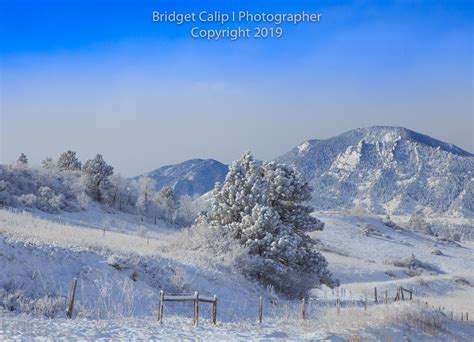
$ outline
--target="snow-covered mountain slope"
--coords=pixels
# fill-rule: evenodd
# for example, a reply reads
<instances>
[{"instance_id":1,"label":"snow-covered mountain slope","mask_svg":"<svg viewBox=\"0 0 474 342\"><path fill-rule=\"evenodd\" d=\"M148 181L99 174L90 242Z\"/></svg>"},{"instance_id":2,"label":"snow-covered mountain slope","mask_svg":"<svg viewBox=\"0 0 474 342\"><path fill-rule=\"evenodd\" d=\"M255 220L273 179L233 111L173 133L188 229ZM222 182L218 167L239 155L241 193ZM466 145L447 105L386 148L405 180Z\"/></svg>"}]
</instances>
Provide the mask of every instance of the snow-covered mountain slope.
<instances>
[{"instance_id":1,"label":"snow-covered mountain slope","mask_svg":"<svg viewBox=\"0 0 474 342\"><path fill-rule=\"evenodd\" d=\"M139 176L135 177L135 179L142 177L150 177L156 181L156 190L159 190L166 186L172 187L178 196L188 195L190 196L203 194L211 190L214 186L216 182L222 182L228 171L228 166L213 159L191 159L175 165L164 166Z\"/></svg>"},{"instance_id":2,"label":"snow-covered mountain slope","mask_svg":"<svg viewBox=\"0 0 474 342\"><path fill-rule=\"evenodd\" d=\"M359 203L369 210L376 213L409 214L419 209L423 209L428 213L458 214L468 217L474 217L474 155L455 146L404 128L377 126L368 128L352 130L338 136L323 140L311 140L304 142L287 153L277 158L278 162L292 165L301 171L314 188L312 204L319 210L328 210L350 208Z\"/></svg>"}]
</instances>

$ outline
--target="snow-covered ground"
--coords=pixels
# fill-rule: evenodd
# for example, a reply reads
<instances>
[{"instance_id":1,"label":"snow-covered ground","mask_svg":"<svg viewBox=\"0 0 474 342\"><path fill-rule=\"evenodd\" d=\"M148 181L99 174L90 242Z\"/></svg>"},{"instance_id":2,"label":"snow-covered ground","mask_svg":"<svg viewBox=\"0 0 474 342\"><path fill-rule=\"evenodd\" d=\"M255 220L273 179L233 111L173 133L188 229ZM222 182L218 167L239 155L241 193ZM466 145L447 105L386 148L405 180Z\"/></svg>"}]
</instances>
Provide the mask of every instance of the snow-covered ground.
<instances>
[{"instance_id":1,"label":"snow-covered ground","mask_svg":"<svg viewBox=\"0 0 474 342\"><path fill-rule=\"evenodd\" d=\"M466 312L474 319L472 308L474 293L474 246L470 243L456 243L418 234L408 230L388 227L378 218L325 214L317 215L326 225L325 230L313 234L336 277L342 282L340 288L334 291L327 288L315 289L307 305L307 321L299 320L300 302L289 302L282 299L194 251L178 249L176 238L181 236L174 227L144 222L132 216L101 213L99 208L93 208L86 213L61 215L63 221L44 215L23 214L0 210L0 323L0 339L29 339L43 337L65 339L94 339L103 338L136 339L267 340L271 339L300 340L338 339L381 340L388 338L395 340L470 340L474 334L474 326L465 322ZM200 309L202 318L199 326L192 327L190 303L166 305L163 325L155 322L161 287L169 293L189 293L216 294L218 298L218 326L209 324L210 312L204 303ZM386 304L373 304L374 286L382 300L386 293L392 300L397 286L413 289L415 301ZM64 311L71 282L75 276L78 280L74 319L66 320ZM265 296L264 324L256 324L258 296ZM363 225L371 227L368 237L360 232ZM339 314L335 306L337 296L343 300ZM413 268L408 264L413 253L417 262ZM366 296L368 303L367 311L363 304ZM103 232L103 226L111 228Z\"/></svg>"},{"instance_id":2,"label":"snow-covered ground","mask_svg":"<svg viewBox=\"0 0 474 342\"><path fill-rule=\"evenodd\" d=\"M336 215L325 215L319 216L326 224L326 229L321 232L314 233L313 238L319 239L331 269L337 278L341 280L341 286L351 293L366 295L371 299L374 294L374 286L378 289L379 296L384 295L386 291L393 294L398 286L414 290L415 297L436 306L441 306L448 310L458 312L472 310L474 294L474 246L472 242L459 243L417 233L404 229L396 229L386 226L379 218L360 217ZM416 268L400 267L396 265L405 262L413 256L421 262L421 266ZM360 226L365 224L371 226L371 232L368 237L360 233Z\"/></svg>"},{"instance_id":3,"label":"snow-covered ground","mask_svg":"<svg viewBox=\"0 0 474 342\"><path fill-rule=\"evenodd\" d=\"M265 341L276 340L297 340L364 341L368 340L385 341L471 341L474 333L474 329L472 325L449 319L440 313L419 311L416 307L405 304L393 304L368 313L360 309L356 311L348 309L339 315L332 313L319 320L294 321L274 321L259 323L219 323L215 326L205 322L194 327L188 320L176 316L161 325L150 319L88 320L84 319L68 320L63 318L51 320L41 318L19 315L0 314L2 321L0 325L0 338L28 340L47 337L51 339L70 340L95 340L99 339L130 340L204 340L208 341L259 340Z\"/></svg>"}]
</instances>

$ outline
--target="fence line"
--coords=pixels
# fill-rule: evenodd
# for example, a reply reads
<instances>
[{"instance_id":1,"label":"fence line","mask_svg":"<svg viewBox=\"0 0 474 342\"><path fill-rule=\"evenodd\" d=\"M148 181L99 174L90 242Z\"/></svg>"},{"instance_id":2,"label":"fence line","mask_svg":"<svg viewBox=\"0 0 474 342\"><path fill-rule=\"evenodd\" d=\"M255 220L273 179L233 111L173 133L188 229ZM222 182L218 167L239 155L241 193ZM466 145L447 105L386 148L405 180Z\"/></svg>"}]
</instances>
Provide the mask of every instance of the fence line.
<instances>
[{"instance_id":1,"label":"fence line","mask_svg":"<svg viewBox=\"0 0 474 342\"><path fill-rule=\"evenodd\" d=\"M149 317L150 313L157 313L158 320L163 319L163 309L159 308L159 303L172 302L164 307L165 315L181 319L188 318L196 325L201 317L214 323L218 318L220 322L229 323L233 322L246 323L265 322L269 320L284 323L308 320L316 322L327 315L342 315L346 309L362 309L367 310L395 302L400 289L398 287L395 294L386 292L386 300L376 302L374 298L361 297L347 300L339 298L335 300L324 298L306 298L299 300L291 300L246 296L241 299L219 299L219 310L217 310L217 296L215 299L216 305L199 305L196 313L194 305L195 294L188 293L164 293L162 302L154 291L154 296L147 299L148 310L142 313L143 317ZM119 302L115 304L106 299L104 303L95 301L88 296L87 302L81 302L82 294L82 281L80 277L77 284L79 291L78 303L76 311L73 315L72 309L67 311L71 317L82 317L84 311L90 315L98 305L104 304L100 315L105 314L105 317L113 317L116 304L121 310L120 303L133 306L125 308L127 317L135 316L133 305L126 302ZM468 312L454 312L442 307L431 306L421 298L415 298L412 294L412 301L427 309L439 311L447 318L468 322L473 318ZM214 297L206 293L198 297L202 303L213 303ZM400 295L400 301L410 301L407 295L404 300ZM115 290L110 288L112 296L116 297ZM67 310L71 302L66 300L65 305ZM74 295L70 293L69 299Z\"/></svg>"},{"instance_id":2,"label":"fence line","mask_svg":"<svg viewBox=\"0 0 474 342\"><path fill-rule=\"evenodd\" d=\"M300 300L291 300L269 299L266 300L262 297L250 299L236 300L220 299L219 301L223 307L219 310L224 314L228 311L234 311L236 307L242 308L245 313L245 317L238 317L234 312L231 316L231 321L237 321L248 320L249 313L251 317L253 312L256 323L261 323L265 321L265 318L278 319L286 319L290 318L302 320L313 319L319 314L321 309L336 308L337 315L342 310L349 308L366 308L378 305L388 304L399 301L413 301L414 294L413 290L408 289L401 287L397 287L395 296L388 296L388 290L383 301L378 300L376 287L374 290L374 296L373 300L366 297L359 299L344 300L336 297L336 301L318 298L304 298ZM465 313L451 314L451 319L458 319L462 321L469 321L469 313ZM184 299L189 298L190 301L194 296L184 296ZM420 299L415 300L420 304ZM440 308L439 312L445 310Z\"/></svg>"},{"instance_id":3,"label":"fence line","mask_svg":"<svg viewBox=\"0 0 474 342\"><path fill-rule=\"evenodd\" d=\"M164 304L166 301L171 302L193 302L193 324L196 325L198 324L199 316L199 302L208 303L212 304L212 323L216 325L217 319L217 298L215 294L213 297L200 296L197 291L192 295L165 295L163 290L160 291L160 303L158 316L158 320L161 324L163 320L164 308Z\"/></svg>"}]
</instances>

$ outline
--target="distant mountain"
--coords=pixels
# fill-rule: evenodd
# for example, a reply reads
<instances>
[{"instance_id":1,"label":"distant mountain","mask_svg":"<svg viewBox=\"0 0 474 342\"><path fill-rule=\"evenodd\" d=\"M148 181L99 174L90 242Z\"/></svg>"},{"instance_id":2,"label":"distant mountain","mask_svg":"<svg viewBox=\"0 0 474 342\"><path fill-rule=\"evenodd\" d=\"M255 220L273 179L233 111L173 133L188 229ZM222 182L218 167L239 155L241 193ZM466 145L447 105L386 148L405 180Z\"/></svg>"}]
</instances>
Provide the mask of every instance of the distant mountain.
<instances>
[{"instance_id":1,"label":"distant mountain","mask_svg":"<svg viewBox=\"0 0 474 342\"><path fill-rule=\"evenodd\" d=\"M325 140L308 140L277 159L278 162L294 166L302 172L314 189L312 204L320 210L350 208L359 203L369 210L378 213L408 214L420 209L433 213L460 214L470 217L474 216L474 155L455 146L404 128L378 126L353 130Z\"/></svg>"},{"instance_id":2,"label":"distant mountain","mask_svg":"<svg viewBox=\"0 0 474 342\"><path fill-rule=\"evenodd\" d=\"M356 129L328 139L320 140L308 140L276 159L277 162L296 167L306 178L314 189L312 203L318 210L330 210L349 209L358 204L363 205L367 210L375 213L410 214L418 210L423 210L428 213L474 217L474 155L458 147L401 127L376 126L362 129ZM215 182L223 182L228 171L228 166L212 159L192 159L179 164L162 167L135 178L146 176L156 180L157 190L170 185L179 196L188 195L201 195L213 189Z\"/></svg>"},{"instance_id":3,"label":"distant mountain","mask_svg":"<svg viewBox=\"0 0 474 342\"><path fill-rule=\"evenodd\" d=\"M223 182L228 171L228 166L212 159L193 159L174 165L164 166L134 178L135 179L142 177L150 177L156 181L156 190L159 190L166 186L171 186L179 197L185 195L193 196L196 195L201 195L213 189L216 182Z\"/></svg>"}]
</instances>

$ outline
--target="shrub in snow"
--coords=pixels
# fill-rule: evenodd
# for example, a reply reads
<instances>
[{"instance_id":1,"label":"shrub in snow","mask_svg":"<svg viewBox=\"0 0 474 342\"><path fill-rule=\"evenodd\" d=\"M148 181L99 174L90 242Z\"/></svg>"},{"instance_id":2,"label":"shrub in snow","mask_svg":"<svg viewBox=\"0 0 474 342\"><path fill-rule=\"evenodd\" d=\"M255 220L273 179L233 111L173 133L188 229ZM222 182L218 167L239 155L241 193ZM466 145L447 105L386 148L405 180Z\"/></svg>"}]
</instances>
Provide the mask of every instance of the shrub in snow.
<instances>
[{"instance_id":1,"label":"shrub in snow","mask_svg":"<svg viewBox=\"0 0 474 342\"><path fill-rule=\"evenodd\" d=\"M33 194L26 194L20 196L20 200L23 205L27 207L34 208L36 207L37 201L37 196Z\"/></svg>"},{"instance_id":2,"label":"shrub in snow","mask_svg":"<svg viewBox=\"0 0 474 342\"><path fill-rule=\"evenodd\" d=\"M27 314L41 315L49 318L53 318L64 315L65 311L64 309L66 301L64 297L56 296L46 296L38 298L32 298L25 295L21 290L5 291L4 289L0 289L0 308L10 311Z\"/></svg>"},{"instance_id":3,"label":"shrub in snow","mask_svg":"<svg viewBox=\"0 0 474 342\"><path fill-rule=\"evenodd\" d=\"M355 207L351 208L350 213L355 216L366 216L367 214L366 208L364 206L362 202L358 202L353 206Z\"/></svg>"},{"instance_id":4,"label":"shrub in snow","mask_svg":"<svg viewBox=\"0 0 474 342\"><path fill-rule=\"evenodd\" d=\"M417 212L412 215L409 221L408 226L413 230L424 234L433 235L433 232L430 226L425 220L421 213Z\"/></svg>"},{"instance_id":5,"label":"shrub in snow","mask_svg":"<svg viewBox=\"0 0 474 342\"><path fill-rule=\"evenodd\" d=\"M176 289L180 292L184 292L189 291L189 289L185 279L185 275L184 271L180 269L175 269L177 270L173 270L172 274L170 276L170 284L172 288Z\"/></svg>"},{"instance_id":6,"label":"shrub in snow","mask_svg":"<svg viewBox=\"0 0 474 342\"><path fill-rule=\"evenodd\" d=\"M413 253L410 257L393 262L393 266L406 268L412 271L416 271L417 272L412 272L406 273L412 276L414 276L422 274L425 271L435 274L440 273L438 268L435 266L422 261L416 258Z\"/></svg>"},{"instance_id":7,"label":"shrub in snow","mask_svg":"<svg viewBox=\"0 0 474 342\"><path fill-rule=\"evenodd\" d=\"M8 182L4 180L0 180L0 206L13 206L13 199L9 192L9 188L10 186L9 182Z\"/></svg>"},{"instance_id":8,"label":"shrub in snow","mask_svg":"<svg viewBox=\"0 0 474 342\"><path fill-rule=\"evenodd\" d=\"M137 231L137 234L138 236L143 238L147 237L147 231L145 227L142 226L141 225Z\"/></svg>"},{"instance_id":9,"label":"shrub in snow","mask_svg":"<svg viewBox=\"0 0 474 342\"><path fill-rule=\"evenodd\" d=\"M361 235L365 236L369 236L373 231L371 227L368 223L363 223L361 224L360 225L360 231Z\"/></svg>"},{"instance_id":10,"label":"shrub in snow","mask_svg":"<svg viewBox=\"0 0 474 342\"><path fill-rule=\"evenodd\" d=\"M333 285L326 261L322 255L314 250L314 241L305 233L323 229L323 223L310 215L312 208L303 204L311 198L311 189L297 172L285 166L270 162L259 165L250 153L245 153L241 159L232 164L223 184L217 184L213 192L211 210L201 218L212 227L221 227L223 235L236 240L246 249L247 253L242 254L236 262L242 272L266 285L272 285L277 290L291 296L302 296L310 289L322 283Z\"/></svg>"},{"instance_id":11,"label":"shrub in snow","mask_svg":"<svg viewBox=\"0 0 474 342\"><path fill-rule=\"evenodd\" d=\"M118 270L122 270L126 268L127 268L127 260L125 257L114 254L111 254L107 259L107 264L117 269Z\"/></svg>"},{"instance_id":12,"label":"shrub in snow","mask_svg":"<svg viewBox=\"0 0 474 342\"><path fill-rule=\"evenodd\" d=\"M137 281L139 274L137 271L133 271L130 275L130 279L135 282L136 281Z\"/></svg>"},{"instance_id":13,"label":"shrub in snow","mask_svg":"<svg viewBox=\"0 0 474 342\"><path fill-rule=\"evenodd\" d=\"M69 150L60 155L58 159L57 164L58 168L62 171L66 170L75 171L81 170L81 163L78 159L76 155L76 152Z\"/></svg>"},{"instance_id":14,"label":"shrub in snow","mask_svg":"<svg viewBox=\"0 0 474 342\"><path fill-rule=\"evenodd\" d=\"M421 267L422 263L416 258L414 254L413 253L410 257L403 259L399 261L395 261L393 264L398 267L403 267L412 269L416 269L420 267Z\"/></svg>"},{"instance_id":15,"label":"shrub in snow","mask_svg":"<svg viewBox=\"0 0 474 342\"><path fill-rule=\"evenodd\" d=\"M49 187L44 186L40 187L38 191L39 195L37 198L37 208L45 212L58 213L67 206L65 204L65 199L63 194L57 194Z\"/></svg>"},{"instance_id":16,"label":"shrub in snow","mask_svg":"<svg viewBox=\"0 0 474 342\"><path fill-rule=\"evenodd\" d=\"M455 277L454 280L455 283L458 284L467 286L471 286L471 283L463 277Z\"/></svg>"},{"instance_id":17,"label":"shrub in snow","mask_svg":"<svg viewBox=\"0 0 474 342\"><path fill-rule=\"evenodd\" d=\"M456 232L457 233L452 234L452 240L456 242L460 242L461 240L461 236L460 234Z\"/></svg>"},{"instance_id":18,"label":"shrub in snow","mask_svg":"<svg viewBox=\"0 0 474 342\"><path fill-rule=\"evenodd\" d=\"M383 220L384 225L386 225L388 227L392 228L396 230L401 230L402 228L394 222L391 220L390 216L386 215L388 216Z\"/></svg>"},{"instance_id":19,"label":"shrub in snow","mask_svg":"<svg viewBox=\"0 0 474 342\"><path fill-rule=\"evenodd\" d=\"M85 177L85 181L89 195L100 203L106 199L107 193L110 190L111 186L109 178L113 173L113 167L107 164L103 158L101 154L97 154L94 158L86 161L83 168L83 172Z\"/></svg>"},{"instance_id":20,"label":"shrub in snow","mask_svg":"<svg viewBox=\"0 0 474 342\"><path fill-rule=\"evenodd\" d=\"M446 319L446 315L438 310L431 310L421 306L422 304L405 303L403 306L399 304L395 307L391 308L385 312L380 313L379 316L383 316L383 322L388 324L388 322L401 325L425 335L426 336L440 336L441 333L447 330L443 323Z\"/></svg>"}]
</instances>

